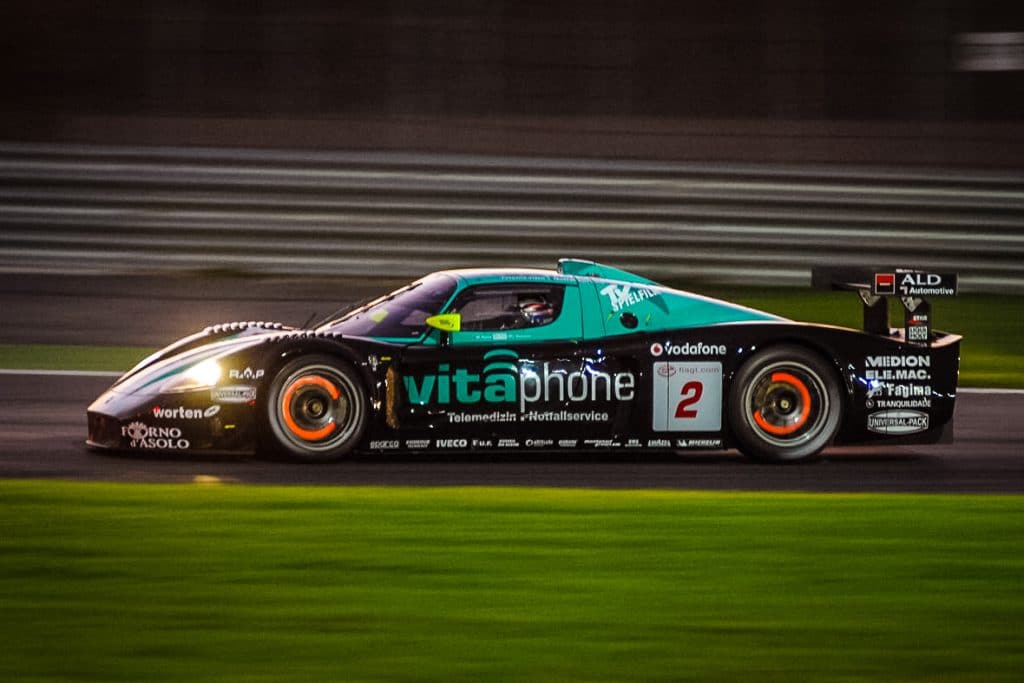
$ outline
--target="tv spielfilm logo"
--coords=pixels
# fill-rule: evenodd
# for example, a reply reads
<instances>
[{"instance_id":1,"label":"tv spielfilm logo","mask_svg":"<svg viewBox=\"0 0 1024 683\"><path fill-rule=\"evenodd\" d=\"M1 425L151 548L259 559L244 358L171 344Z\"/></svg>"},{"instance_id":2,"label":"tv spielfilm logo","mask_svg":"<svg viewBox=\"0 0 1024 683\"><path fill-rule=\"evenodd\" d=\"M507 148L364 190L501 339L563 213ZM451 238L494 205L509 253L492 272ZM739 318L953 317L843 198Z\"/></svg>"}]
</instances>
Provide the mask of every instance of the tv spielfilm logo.
<instances>
[{"instance_id":1,"label":"tv spielfilm logo","mask_svg":"<svg viewBox=\"0 0 1024 683\"><path fill-rule=\"evenodd\" d=\"M651 288L624 284L620 285L610 284L600 290L601 294L607 297L613 312L617 312L640 301L657 296L657 292Z\"/></svg>"}]
</instances>

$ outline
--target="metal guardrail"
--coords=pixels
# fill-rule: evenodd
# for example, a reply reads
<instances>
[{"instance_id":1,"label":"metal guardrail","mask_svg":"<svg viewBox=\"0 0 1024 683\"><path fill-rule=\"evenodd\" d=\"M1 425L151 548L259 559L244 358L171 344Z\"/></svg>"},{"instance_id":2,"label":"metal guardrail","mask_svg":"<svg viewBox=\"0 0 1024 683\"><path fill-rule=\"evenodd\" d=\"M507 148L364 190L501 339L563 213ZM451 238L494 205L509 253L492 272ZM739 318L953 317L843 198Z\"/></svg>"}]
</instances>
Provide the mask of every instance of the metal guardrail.
<instances>
[{"instance_id":1,"label":"metal guardrail","mask_svg":"<svg viewBox=\"0 0 1024 683\"><path fill-rule=\"evenodd\" d=\"M846 168L833 166L745 165L505 158L413 154L0 144L0 271L116 272L209 269L271 273L410 277L436 268L504 264L551 266L561 256L587 257L663 279L806 285L812 265L851 263L901 265L959 271L963 290L1024 292L1024 174L987 171Z\"/></svg>"}]
</instances>

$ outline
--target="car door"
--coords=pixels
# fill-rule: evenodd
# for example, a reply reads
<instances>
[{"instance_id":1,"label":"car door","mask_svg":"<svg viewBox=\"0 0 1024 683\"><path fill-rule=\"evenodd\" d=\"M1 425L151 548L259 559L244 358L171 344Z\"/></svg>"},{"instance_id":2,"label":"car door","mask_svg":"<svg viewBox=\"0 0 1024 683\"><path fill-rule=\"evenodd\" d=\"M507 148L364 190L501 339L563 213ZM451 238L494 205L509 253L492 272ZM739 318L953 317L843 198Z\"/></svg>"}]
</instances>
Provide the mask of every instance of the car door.
<instances>
[{"instance_id":1,"label":"car door","mask_svg":"<svg viewBox=\"0 0 1024 683\"><path fill-rule=\"evenodd\" d=\"M599 311L601 324L594 324L587 328L588 334L601 335L610 366L632 369L639 379L634 413L628 431L642 439L645 434L649 445L686 447L693 443L720 443L722 421L725 371L723 364L727 347L724 341L736 333L735 328L673 328L673 310L665 297L672 294L657 286L633 283L590 280L584 294L592 310ZM685 323L686 319L677 308L674 313Z\"/></svg>"},{"instance_id":2,"label":"car door","mask_svg":"<svg viewBox=\"0 0 1024 683\"><path fill-rule=\"evenodd\" d=\"M610 433L616 413L610 406L631 392L630 378L616 377L603 372L592 356L581 351L582 321L578 284L569 280L556 282L532 281L485 283L464 288L445 312L458 315L458 328L445 333L434 329L432 343L409 347L400 361L401 403L398 413L403 430L412 430L431 440L433 448L554 447L581 444L585 438L601 438Z\"/></svg>"}]
</instances>

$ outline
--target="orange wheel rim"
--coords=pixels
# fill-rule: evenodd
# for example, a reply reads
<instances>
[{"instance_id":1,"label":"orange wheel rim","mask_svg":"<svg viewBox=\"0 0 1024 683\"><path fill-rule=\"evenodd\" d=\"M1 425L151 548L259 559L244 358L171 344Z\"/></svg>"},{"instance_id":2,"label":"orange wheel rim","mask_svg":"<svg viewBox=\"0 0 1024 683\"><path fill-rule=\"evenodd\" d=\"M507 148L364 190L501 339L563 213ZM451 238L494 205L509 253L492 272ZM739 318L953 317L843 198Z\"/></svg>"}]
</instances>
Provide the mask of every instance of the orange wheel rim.
<instances>
[{"instance_id":1,"label":"orange wheel rim","mask_svg":"<svg viewBox=\"0 0 1024 683\"><path fill-rule=\"evenodd\" d=\"M774 383L784 383L796 389L801 399L801 409L794 422L786 425L774 425L768 422L762 415L762 410L758 410L753 413L753 418L758 427L770 434L778 436L783 436L791 434L801 428L807 421L810 415L812 403L810 393L803 381L791 373L783 372L774 372L769 379Z\"/></svg>"},{"instance_id":2,"label":"orange wheel rim","mask_svg":"<svg viewBox=\"0 0 1024 683\"><path fill-rule=\"evenodd\" d=\"M298 390L310 387L318 387L326 391L333 401L337 401L340 396L340 392L334 384L322 376L315 375L300 378L291 383L282 395L279 408L286 427L296 436L306 441L320 441L331 435L338 427L332 416L329 422L319 429L307 429L298 424L292 414L291 407L292 400Z\"/></svg>"}]
</instances>

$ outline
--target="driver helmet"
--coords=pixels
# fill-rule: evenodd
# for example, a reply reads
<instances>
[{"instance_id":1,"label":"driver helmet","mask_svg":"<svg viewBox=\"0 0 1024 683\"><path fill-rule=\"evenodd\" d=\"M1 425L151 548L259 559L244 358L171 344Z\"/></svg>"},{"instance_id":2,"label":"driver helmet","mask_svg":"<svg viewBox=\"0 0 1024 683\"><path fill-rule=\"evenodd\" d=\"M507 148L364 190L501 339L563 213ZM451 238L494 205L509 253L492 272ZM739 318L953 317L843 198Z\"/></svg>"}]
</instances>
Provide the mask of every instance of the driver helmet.
<instances>
[{"instance_id":1,"label":"driver helmet","mask_svg":"<svg viewBox=\"0 0 1024 683\"><path fill-rule=\"evenodd\" d=\"M519 303L520 310L523 317L529 325L534 326L543 325L553 321L555 316L553 308L550 303L541 297L531 297L522 299Z\"/></svg>"}]
</instances>

